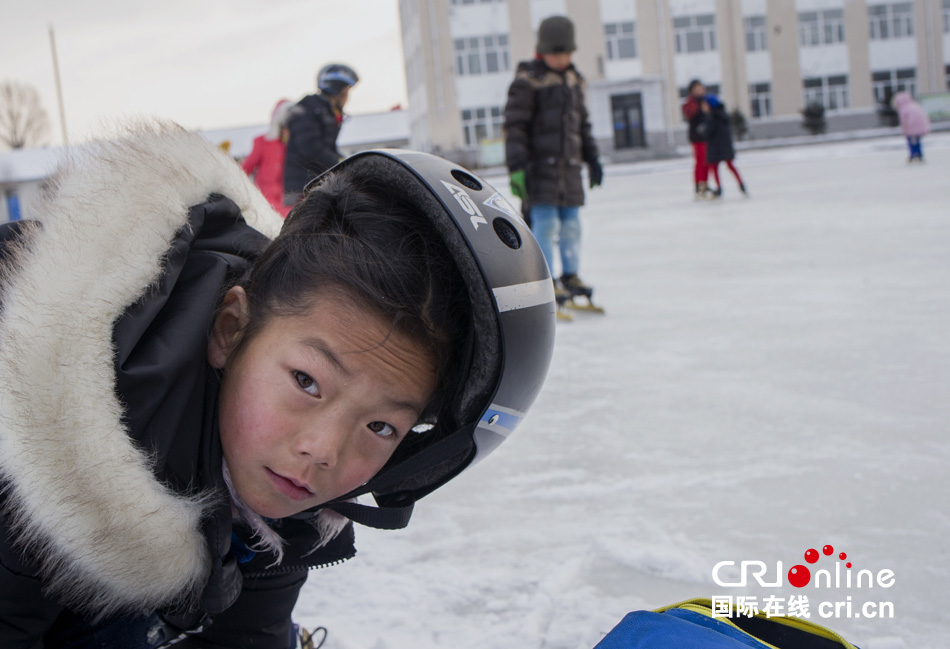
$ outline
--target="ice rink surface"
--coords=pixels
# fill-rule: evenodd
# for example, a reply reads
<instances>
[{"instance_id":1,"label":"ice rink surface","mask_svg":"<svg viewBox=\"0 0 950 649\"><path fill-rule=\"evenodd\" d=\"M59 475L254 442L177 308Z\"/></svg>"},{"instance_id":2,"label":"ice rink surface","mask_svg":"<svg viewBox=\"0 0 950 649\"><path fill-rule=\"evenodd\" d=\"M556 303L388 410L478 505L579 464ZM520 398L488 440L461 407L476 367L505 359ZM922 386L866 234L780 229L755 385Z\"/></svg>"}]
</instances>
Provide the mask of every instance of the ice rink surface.
<instances>
[{"instance_id":1,"label":"ice rink surface","mask_svg":"<svg viewBox=\"0 0 950 649\"><path fill-rule=\"evenodd\" d=\"M299 624L330 628L325 649L590 649L627 613L701 596L777 597L808 596L812 621L831 627L863 649L947 647L950 611L943 600L950 576L950 133L925 137L925 165L907 165L905 144L898 138L741 152L736 161L751 194L744 199L726 171L722 201L693 201L689 160L608 166L604 186L588 194L581 271L608 315L579 314L573 323L559 323L554 361L544 390L522 427L488 459L419 503L409 529L392 533L359 528L357 559L311 573L294 613ZM809 568L834 570L841 550L856 571L893 571L893 586L856 587L842 588L793 588L784 575L811 548L836 550ZM782 561L782 587L719 587L711 576L717 562L765 561L771 581ZM824 601L838 607L836 616L822 618L817 607ZM885 610L893 606L891 618L870 618L862 612ZM733 579L739 572L726 568L719 577ZM505 192L506 178L489 179Z\"/></svg>"}]
</instances>

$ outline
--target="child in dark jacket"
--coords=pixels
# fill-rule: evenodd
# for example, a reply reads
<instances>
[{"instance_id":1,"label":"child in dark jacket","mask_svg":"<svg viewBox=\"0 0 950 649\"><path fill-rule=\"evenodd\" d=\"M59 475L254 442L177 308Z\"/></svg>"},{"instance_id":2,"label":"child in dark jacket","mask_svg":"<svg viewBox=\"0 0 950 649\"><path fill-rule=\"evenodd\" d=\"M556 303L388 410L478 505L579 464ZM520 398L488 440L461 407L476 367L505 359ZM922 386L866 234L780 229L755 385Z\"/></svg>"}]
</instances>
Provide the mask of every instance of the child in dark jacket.
<instances>
[{"instance_id":1,"label":"child in dark jacket","mask_svg":"<svg viewBox=\"0 0 950 649\"><path fill-rule=\"evenodd\" d=\"M742 193L747 196L746 187L734 163L735 154L731 128L730 118L725 106L716 95L706 95L700 106L704 116L704 129L706 140L706 159L709 171L715 180L716 188L712 190L713 197L722 197L722 186L718 170L719 163L724 162L735 177Z\"/></svg>"},{"instance_id":2,"label":"child in dark jacket","mask_svg":"<svg viewBox=\"0 0 950 649\"><path fill-rule=\"evenodd\" d=\"M579 279L581 229L579 210L585 199L581 166L588 165L590 189L599 186L604 178L597 146L593 137L584 95L585 81L570 60L576 48L573 22L565 16L550 16L539 25L536 59L519 63L514 81L509 87L505 113L506 156L513 194L529 206L531 227L553 273L556 265L555 240L558 247L561 275L559 288L569 294L589 294L592 290Z\"/></svg>"},{"instance_id":3,"label":"child in dark jacket","mask_svg":"<svg viewBox=\"0 0 950 649\"><path fill-rule=\"evenodd\" d=\"M0 226L0 385L0 647L6 649L120 647L124 649L289 649L297 645L290 614L310 568L333 564L355 555L352 521L389 529L406 526L413 504L496 447L520 421L540 389L552 352L555 302L543 254L511 208L492 215L494 227L473 229L467 208L496 199L497 191L456 165L427 154L371 152L351 157L313 183L284 222L230 158L198 135L164 125L137 130L123 139L84 146L56 176L53 193L40 220ZM372 493L379 507L355 503L357 495Z\"/></svg>"},{"instance_id":4,"label":"child in dark jacket","mask_svg":"<svg viewBox=\"0 0 950 649\"><path fill-rule=\"evenodd\" d=\"M286 153L283 177L284 203L290 208L300 199L307 183L340 161L343 157L337 147L337 139L341 129L344 116L344 110L351 88L359 82L358 74L350 66L335 63L324 66L317 74L317 93L306 96L288 111L286 123L287 131Z\"/></svg>"}]
</instances>

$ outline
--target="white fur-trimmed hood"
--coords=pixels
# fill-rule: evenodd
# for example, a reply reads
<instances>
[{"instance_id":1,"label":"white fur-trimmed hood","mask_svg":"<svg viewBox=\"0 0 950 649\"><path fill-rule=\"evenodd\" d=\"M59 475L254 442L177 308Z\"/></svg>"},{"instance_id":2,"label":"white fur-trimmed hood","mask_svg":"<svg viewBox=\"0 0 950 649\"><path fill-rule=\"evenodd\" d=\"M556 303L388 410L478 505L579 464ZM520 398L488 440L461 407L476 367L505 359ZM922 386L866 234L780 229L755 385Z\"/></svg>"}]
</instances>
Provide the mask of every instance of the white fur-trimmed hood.
<instances>
[{"instance_id":1,"label":"white fur-trimmed hood","mask_svg":"<svg viewBox=\"0 0 950 649\"><path fill-rule=\"evenodd\" d=\"M55 178L52 195L39 212L43 227L31 235L28 249L0 287L0 476L5 482L15 537L39 556L47 590L64 604L99 616L122 610L145 611L187 600L197 593L208 575L209 556L199 525L206 503L174 494L155 479L146 458L129 440L114 387L112 324L161 275L161 259L178 230L188 223L188 208L217 192L236 202L250 226L273 238L283 223L233 160L217 147L175 125L165 123L132 127L118 138L76 148Z\"/></svg>"}]
</instances>

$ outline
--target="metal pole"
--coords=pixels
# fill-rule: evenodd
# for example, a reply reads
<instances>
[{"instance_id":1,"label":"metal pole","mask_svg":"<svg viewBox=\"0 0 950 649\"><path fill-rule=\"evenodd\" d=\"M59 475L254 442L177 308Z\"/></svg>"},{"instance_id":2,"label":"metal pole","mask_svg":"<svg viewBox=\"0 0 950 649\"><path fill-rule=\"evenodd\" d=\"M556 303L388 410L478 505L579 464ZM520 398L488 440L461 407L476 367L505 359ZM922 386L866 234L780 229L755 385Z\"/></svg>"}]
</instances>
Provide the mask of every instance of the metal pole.
<instances>
[{"instance_id":1,"label":"metal pole","mask_svg":"<svg viewBox=\"0 0 950 649\"><path fill-rule=\"evenodd\" d=\"M55 81L61 125L62 135L64 145L68 143L68 138L63 99L55 40L53 27L51 23L49 26L49 33Z\"/></svg>"}]
</instances>

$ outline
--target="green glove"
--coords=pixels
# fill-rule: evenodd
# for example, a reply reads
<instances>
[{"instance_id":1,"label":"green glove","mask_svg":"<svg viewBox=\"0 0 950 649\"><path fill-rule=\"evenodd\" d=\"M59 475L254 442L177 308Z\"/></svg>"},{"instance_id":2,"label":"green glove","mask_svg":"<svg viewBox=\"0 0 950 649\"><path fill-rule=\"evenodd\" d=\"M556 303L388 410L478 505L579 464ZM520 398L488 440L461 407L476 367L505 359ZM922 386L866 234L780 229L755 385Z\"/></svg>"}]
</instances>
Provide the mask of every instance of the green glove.
<instances>
[{"instance_id":1,"label":"green glove","mask_svg":"<svg viewBox=\"0 0 950 649\"><path fill-rule=\"evenodd\" d=\"M526 186L525 171L523 170L512 171L510 175L510 185L512 193L521 200L526 200L528 196Z\"/></svg>"}]
</instances>

